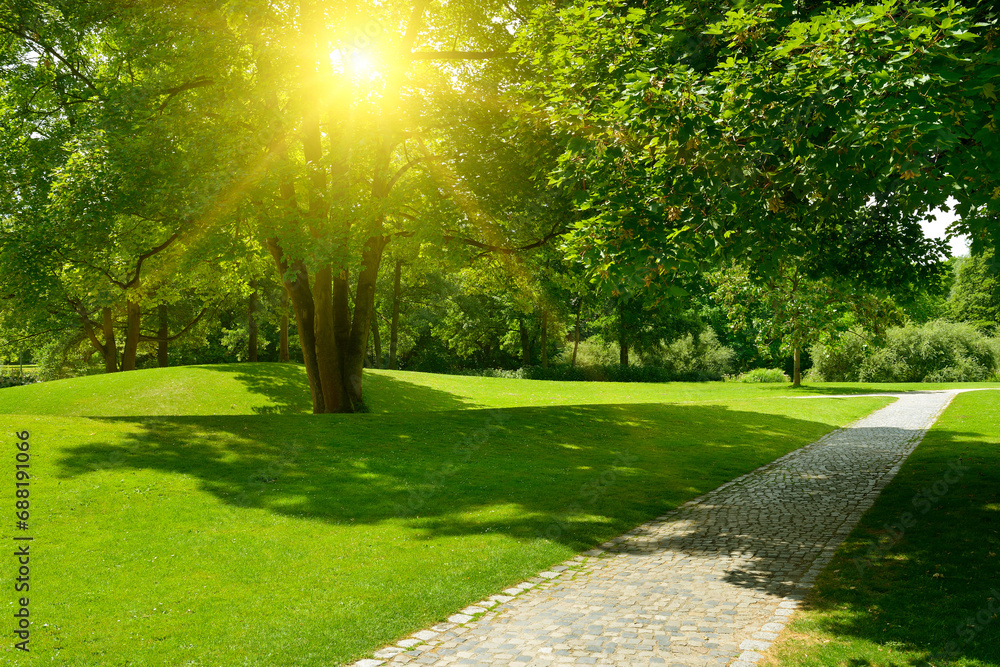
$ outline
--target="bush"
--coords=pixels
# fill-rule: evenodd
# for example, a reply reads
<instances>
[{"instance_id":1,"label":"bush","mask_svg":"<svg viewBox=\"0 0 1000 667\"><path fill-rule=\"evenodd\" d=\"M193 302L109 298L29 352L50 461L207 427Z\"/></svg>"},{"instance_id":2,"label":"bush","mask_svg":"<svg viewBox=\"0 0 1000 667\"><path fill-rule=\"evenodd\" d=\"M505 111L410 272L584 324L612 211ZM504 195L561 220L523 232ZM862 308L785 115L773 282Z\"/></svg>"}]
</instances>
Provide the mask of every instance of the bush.
<instances>
[{"instance_id":1,"label":"bush","mask_svg":"<svg viewBox=\"0 0 1000 667\"><path fill-rule=\"evenodd\" d=\"M913 325L892 329L887 333L885 345L871 352L860 364L858 379L867 382L970 382L987 380L1000 370L1000 341L988 338L971 325L941 321L934 321L921 325Z\"/></svg>"},{"instance_id":2,"label":"bush","mask_svg":"<svg viewBox=\"0 0 1000 667\"><path fill-rule=\"evenodd\" d=\"M22 374L15 371L9 374L0 372L0 388L5 388L30 384L40 381L36 378L26 373Z\"/></svg>"},{"instance_id":3,"label":"bush","mask_svg":"<svg viewBox=\"0 0 1000 667\"><path fill-rule=\"evenodd\" d=\"M911 325L890 330L887 334L885 345L873 353L863 362L859 375L862 381L875 382L965 382L985 381L1000 369L1000 341L986 337L972 325L938 320L921 325Z\"/></svg>"},{"instance_id":4,"label":"bush","mask_svg":"<svg viewBox=\"0 0 1000 667\"><path fill-rule=\"evenodd\" d=\"M921 325L913 324L891 329L886 333L885 341L879 346L870 345L861 335L848 335L836 343L815 345L810 350L814 360L814 369L828 381L897 382L968 382L988 380L1000 371L1000 340L988 338L972 325L936 320Z\"/></svg>"},{"instance_id":5,"label":"bush","mask_svg":"<svg viewBox=\"0 0 1000 667\"><path fill-rule=\"evenodd\" d=\"M822 373L814 367L807 370L802 373L802 382L811 384L816 383L822 383L828 381Z\"/></svg>"},{"instance_id":6,"label":"bush","mask_svg":"<svg viewBox=\"0 0 1000 667\"><path fill-rule=\"evenodd\" d=\"M641 363L622 367L619 363L619 345L614 342L605 342L596 336L580 342L576 367L570 367L569 362L572 356L572 347L568 346L550 368L531 367L525 370L522 376L534 379L606 381L625 382L708 381L722 379L725 374L732 372L736 353L730 348L722 345L718 340L714 331L709 329L697 336L688 334L673 341L635 353Z\"/></svg>"},{"instance_id":7,"label":"bush","mask_svg":"<svg viewBox=\"0 0 1000 667\"><path fill-rule=\"evenodd\" d=\"M860 380L859 374L863 363L870 350L870 346L862 332L850 331L835 343L818 343L811 346L809 351L812 362L811 372L820 375L825 381L834 382L856 382Z\"/></svg>"},{"instance_id":8,"label":"bush","mask_svg":"<svg viewBox=\"0 0 1000 667\"><path fill-rule=\"evenodd\" d=\"M790 378L782 369L773 369L757 368L734 377L726 377L727 381L747 383L772 383L791 382Z\"/></svg>"},{"instance_id":9,"label":"bush","mask_svg":"<svg viewBox=\"0 0 1000 667\"><path fill-rule=\"evenodd\" d=\"M714 331L710 329L702 333L697 339L690 333L662 347L663 353L658 365L665 369L669 375L677 379L700 380L719 380L732 371L736 353L730 348L720 344Z\"/></svg>"}]
</instances>

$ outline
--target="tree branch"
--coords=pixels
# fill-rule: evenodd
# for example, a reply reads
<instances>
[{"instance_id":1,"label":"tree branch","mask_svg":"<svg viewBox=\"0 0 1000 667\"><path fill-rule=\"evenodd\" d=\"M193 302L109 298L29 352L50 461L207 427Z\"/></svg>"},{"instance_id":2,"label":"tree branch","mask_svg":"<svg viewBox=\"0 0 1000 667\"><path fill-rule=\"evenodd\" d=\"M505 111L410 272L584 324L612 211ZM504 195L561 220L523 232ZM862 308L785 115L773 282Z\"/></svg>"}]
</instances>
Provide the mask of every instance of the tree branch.
<instances>
[{"instance_id":1,"label":"tree branch","mask_svg":"<svg viewBox=\"0 0 1000 667\"><path fill-rule=\"evenodd\" d=\"M99 98L104 99L104 95L91 79L81 72L60 53L40 40L40 38L33 37L26 32L15 28L7 27L6 31L18 37L39 47L46 53L60 62L70 71L72 75L88 86Z\"/></svg>"},{"instance_id":2,"label":"tree branch","mask_svg":"<svg viewBox=\"0 0 1000 667\"><path fill-rule=\"evenodd\" d=\"M211 86L216 82L212 79L202 77L169 89L164 90L162 94L168 97L160 104L155 113L161 113L173 98L183 92L194 89Z\"/></svg>"},{"instance_id":3,"label":"tree branch","mask_svg":"<svg viewBox=\"0 0 1000 667\"><path fill-rule=\"evenodd\" d=\"M419 51L408 54L409 60L478 60L508 57L517 57L519 54L503 51Z\"/></svg>"},{"instance_id":4,"label":"tree branch","mask_svg":"<svg viewBox=\"0 0 1000 667\"><path fill-rule=\"evenodd\" d=\"M173 341L187 333L192 328L197 324L208 311L206 306L199 314L180 331L174 335L165 337L153 336L149 336L141 334L139 338L139 342L169 342Z\"/></svg>"},{"instance_id":5,"label":"tree branch","mask_svg":"<svg viewBox=\"0 0 1000 667\"><path fill-rule=\"evenodd\" d=\"M179 238L179 232L174 232L165 242L138 256L132 279L127 283L122 286L122 289L128 289L132 287L139 281L142 265L145 260L155 255L164 250Z\"/></svg>"},{"instance_id":6,"label":"tree branch","mask_svg":"<svg viewBox=\"0 0 1000 667\"><path fill-rule=\"evenodd\" d=\"M386 192L390 192L399 179L410 169L420 163L432 160L439 160L444 159L443 157L431 156L426 156L413 159L408 162L401 167L397 171L390 179L386 187Z\"/></svg>"}]
</instances>

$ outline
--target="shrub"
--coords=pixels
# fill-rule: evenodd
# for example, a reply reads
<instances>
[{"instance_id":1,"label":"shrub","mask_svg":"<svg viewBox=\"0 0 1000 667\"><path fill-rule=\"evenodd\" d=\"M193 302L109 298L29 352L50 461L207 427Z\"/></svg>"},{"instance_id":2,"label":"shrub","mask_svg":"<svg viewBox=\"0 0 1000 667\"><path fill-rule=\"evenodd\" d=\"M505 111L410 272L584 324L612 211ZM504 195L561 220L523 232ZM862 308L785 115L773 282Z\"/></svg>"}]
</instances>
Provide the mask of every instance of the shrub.
<instances>
[{"instance_id":1,"label":"shrub","mask_svg":"<svg viewBox=\"0 0 1000 667\"><path fill-rule=\"evenodd\" d=\"M677 379L698 380L719 380L732 371L735 355L733 350L720 344L714 331L710 329L701 334L697 339L690 333L664 346L659 365L671 376Z\"/></svg>"},{"instance_id":2,"label":"shrub","mask_svg":"<svg viewBox=\"0 0 1000 667\"><path fill-rule=\"evenodd\" d=\"M40 381L36 378L26 373L23 374L15 372L11 374L0 373L0 388L4 388L30 384Z\"/></svg>"},{"instance_id":3,"label":"shrub","mask_svg":"<svg viewBox=\"0 0 1000 667\"><path fill-rule=\"evenodd\" d=\"M839 340L831 343L818 343L811 346L809 351L812 362L811 371L822 376L826 382L855 382L860 380L859 376L862 364L870 350L870 346L860 331L850 331Z\"/></svg>"},{"instance_id":4,"label":"shrub","mask_svg":"<svg viewBox=\"0 0 1000 667\"><path fill-rule=\"evenodd\" d=\"M937 320L921 325L913 325L892 329L887 333L885 345L871 353L862 363L859 375L860 381L875 382L970 382L987 380L1000 369L1000 341L986 337L972 325Z\"/></svg>"},{"instance_id":5,"label":"shrub","mask_svg":"<svg viewBox=\"0 0 1000 667\"><path fill-rule=\"evenodd\" d=\"M757 368L734 377L727 377L728 381L747 383L771 383L790 382L790 378L782 369L773 369Z\"/></svg>"},{"instance_id":6,"label":"shrub","mask_svg":"<svg viewBox=\"0 0 1000 667\"><path fill-rule=\"evenodd\" d=\"M809 369L808 369L802 373L802 383L818 383L827 382L826 377L814 367Z\"/></svg>"}]
</instances>

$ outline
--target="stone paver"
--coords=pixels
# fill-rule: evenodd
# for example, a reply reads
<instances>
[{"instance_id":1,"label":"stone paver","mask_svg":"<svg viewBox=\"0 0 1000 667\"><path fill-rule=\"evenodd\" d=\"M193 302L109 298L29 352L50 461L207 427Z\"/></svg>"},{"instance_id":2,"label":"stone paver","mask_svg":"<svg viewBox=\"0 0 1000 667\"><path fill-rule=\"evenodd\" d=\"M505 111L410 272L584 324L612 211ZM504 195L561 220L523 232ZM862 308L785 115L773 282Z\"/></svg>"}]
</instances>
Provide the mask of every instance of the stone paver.
<instances>
[{"instance_id":1,"label":"stone paver","mask_svg":"<svg viewBox=\"0 0 1000 667\"><path fill-rule=\"evenodd\" d=\"M900 394L896 402L853 424L724 485L662 517L526 582L452 616L451 621L413 635L423 643L399 642L408 650L390 658L388 651L375 654L389 660L366 663L433 665L663 665L678 667L747 667L758 661L795 610L804 593L842 542L957 391ZM479 613L490 602L499 602L492 610Z\"/></svg>"}]
</instances>

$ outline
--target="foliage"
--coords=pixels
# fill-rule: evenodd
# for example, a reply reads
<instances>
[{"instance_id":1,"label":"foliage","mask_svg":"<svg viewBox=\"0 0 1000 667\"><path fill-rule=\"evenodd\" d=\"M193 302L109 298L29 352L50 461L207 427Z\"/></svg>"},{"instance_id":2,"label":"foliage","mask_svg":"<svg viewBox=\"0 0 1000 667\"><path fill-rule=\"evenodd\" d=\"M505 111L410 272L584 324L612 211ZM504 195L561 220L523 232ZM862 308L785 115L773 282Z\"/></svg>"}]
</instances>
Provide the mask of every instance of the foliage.
<instances>
[{"instance_id":1,"label":"foliage","mask_svg":"<svg viewBox=\"0 0 1000 667\"><path fill-rule=\"evenodd\" d=\"M962 322L968 322L987 334L1000 334L1000 281L992 250L965 258L959 258L954 282L947 303L947 308L950 318Z\"/></svg>"},{"instance_id":2,"label":"foliage","mask_svg":"<svg viewBox=\"0 0 1000 667\"><path fill-rule=\"evenodd\" d=\"M790 382L790 378L782 369L774 368L770 369L764 368L758 368L726 379L727 381L745 383L781 383Z\"/></svg>"},{"instance_id":3,"label":"foliage","mask_svg":"<svg viewBox=\"0 0 1000 667\"><path fill-rule=\"evenodd\" d=\"M898 310L891 299L883 295L872 294L844 279L811 278L799 267L780 262L774 273L762 275L758 270L739 266L726 267L712 275L712 279L717 287L714 297L723 305L734 327L755 335L758 349L769 351L772 359L793 356L793 381L799 382L800 353L823 339L835 339L850 327L861 322L877 332L888 323L899 319Z\"/></svg>"},{"instance_id":4,"label":"foliage","mask_svg":"<svg viewBox=\"0 0 1000 667\"><path fill-rule=\"evenodd\" d=\"M827 381L896 382L974 382L988 380L1000 369L1000 340L986 337L974 327L968 324L938 320L919 325L913 324L889 329L879 344L865 339L863 335L845 337L837 343L818 346L813 349L816 367Z\"/></svg>"},{"instance_id":5,"label":"foliage","mask_svg":"<svg viewBox=\"0 0 1000 667\"><path fill-rule=\"evenodd\" d=\"M861 330L854 329L835 341L819 342L814 344L810 349L810 354L813 364L811 369L820 375L825 381L834 382L855 382L860 381L861 368L873 345L869 342L868 335Z\"/></svg>"},{"instance_id":6,"label":"foliage","mask_svg":"<svg viewBox=\"0 0 1000 667\"><path fill-rule=\"evenodd\" d=\"M729 11L720 2L658 2L643 7L583 0L539 8L520 45L531 65L541 72L532 89L558 126L573 134L553 181L588 184L581 208L593 215L576 225L572 247L602 275L614 281L639 282L721 254L774 271L779 261L811 258L823 272L835 272L837 263L871 283L899 287L921 281L944 248L922 238L917 220L954 192L964 227L985 243L994 241L990 218L1000 207L995 176L978 166L994 160L998 137L991 122L998 50L979 47L996 39L996 18L984 6L973 10L955 3L931 10L916 2L838 4L756 4ZM910 138L906 146L885 139L903 133ZM915 271L897 274L894 267L910 265Z\"/></svg>"},{"instance_id":7,"label":"foliage","mask_svg":"<svg viewBox=\"0 0 1000 667\"><path fill-rule=\"evenodd\" d=\"M910 326L891 330L887 333L885 345L874 350L862 365L859 377L860 381L903 382L971 382L987 380L1000 368L1000 341L986 338L973 327L963 324L934 321L921 326Z\"/></svg>"}]
</instances>

